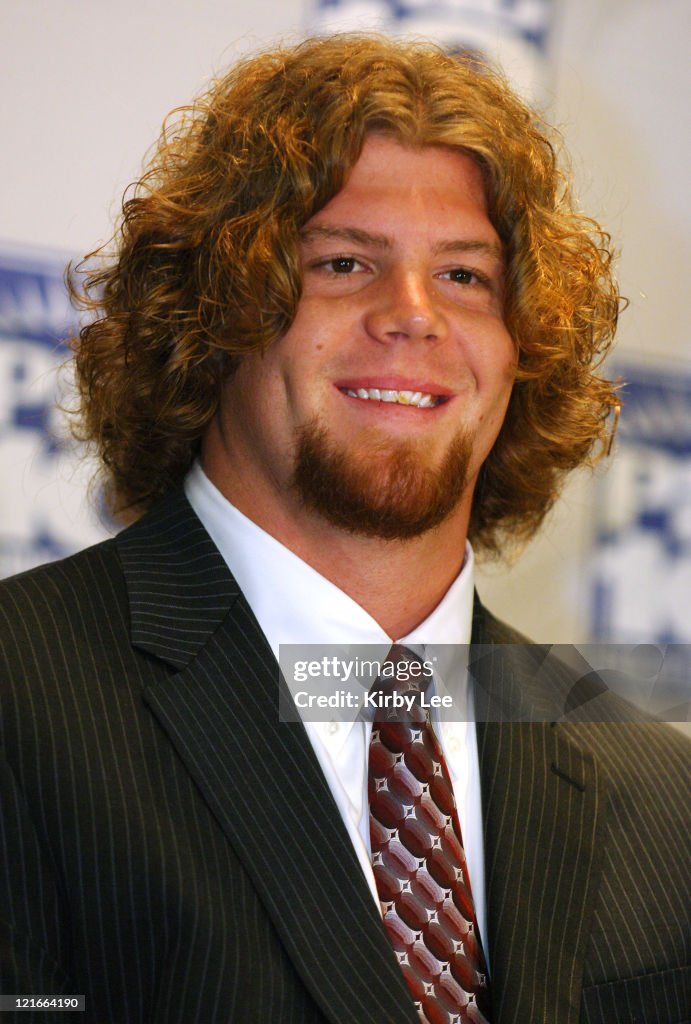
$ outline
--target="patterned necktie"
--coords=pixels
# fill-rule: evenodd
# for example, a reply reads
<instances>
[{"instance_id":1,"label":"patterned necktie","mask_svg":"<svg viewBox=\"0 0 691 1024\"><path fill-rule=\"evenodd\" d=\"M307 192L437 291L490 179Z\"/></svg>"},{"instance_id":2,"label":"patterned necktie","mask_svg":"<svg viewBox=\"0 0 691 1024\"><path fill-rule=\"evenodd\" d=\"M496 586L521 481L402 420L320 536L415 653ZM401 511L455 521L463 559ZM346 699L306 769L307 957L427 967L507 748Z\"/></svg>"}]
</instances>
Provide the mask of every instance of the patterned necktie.
<instances>
[{"instance_id":1,"label":"patterned necktie","mask_svg":"<svg viewBox=\"0 0 691 1024\"><path fill-rule=\"evenodd\" d=\"M422 1022L429 1024L485 1024L491 1020L487 973L483 955L451 782L442 752L427 714L419 705L420 669L410 679L401 681L406 665L420 661L414 653L399 645L393 646L386 660L398 677L386 680L383 672L375 687L385 700L387 694L417 694L419 704L403 714L380 707L374 720L370 745L368 781L372 862L385 925Z\"/></svg>"}]
</instances>

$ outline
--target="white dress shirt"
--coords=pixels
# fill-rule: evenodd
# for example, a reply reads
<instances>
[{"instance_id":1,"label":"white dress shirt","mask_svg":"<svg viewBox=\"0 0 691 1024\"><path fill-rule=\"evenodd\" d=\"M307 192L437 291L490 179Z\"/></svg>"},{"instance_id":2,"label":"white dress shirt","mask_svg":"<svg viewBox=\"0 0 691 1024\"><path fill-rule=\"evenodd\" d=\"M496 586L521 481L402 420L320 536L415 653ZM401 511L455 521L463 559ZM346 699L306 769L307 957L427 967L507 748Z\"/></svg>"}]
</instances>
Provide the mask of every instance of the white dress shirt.
<instances>
[{"instance_id":1,"label":"white dress shirt","mask_svg":"<svg viewBox=\"0 0 691 1024\"><path fill-rule=\"evenodd\" d=\"M184 486L188 500L220 552L244 594L278 661L280 644L377 644L387 651L394 640L419 651L431 645L469 645L473 602L473 552L468 544L462 570L434 611L405 637L389 638L375 620L355 601L238 510L212 484L197 461L187 475ZM304 724L379 910L380 905L371 864L367 788L367 762L371 723L357 719L349 721L308 722ZM481 797L475 726L471 721L437 721L435 726L451 776L482 942L487 951Z\"/></svg>"}]
</instances>

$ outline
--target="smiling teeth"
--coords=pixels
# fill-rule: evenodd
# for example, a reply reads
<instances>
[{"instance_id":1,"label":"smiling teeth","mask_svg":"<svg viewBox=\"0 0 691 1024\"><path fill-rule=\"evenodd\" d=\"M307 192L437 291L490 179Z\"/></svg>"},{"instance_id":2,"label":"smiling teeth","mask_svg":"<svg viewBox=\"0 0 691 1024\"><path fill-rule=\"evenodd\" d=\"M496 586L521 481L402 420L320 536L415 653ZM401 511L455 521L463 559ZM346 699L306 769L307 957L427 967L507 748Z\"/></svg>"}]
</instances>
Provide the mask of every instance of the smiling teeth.
<instances>
[{"instance_id":1,"label":"smiling teeth","mask_svg":"<svg viewBox=\"0 0 691 1024\"><path fill-rule=\"evenodd\" d=\"M437 405L440 399L430 394L417 391L370 388L360 388L356 390L346 388L344 392L351 397L366 400L371 400L425 408Z\"/></svg>"}]
</instances>

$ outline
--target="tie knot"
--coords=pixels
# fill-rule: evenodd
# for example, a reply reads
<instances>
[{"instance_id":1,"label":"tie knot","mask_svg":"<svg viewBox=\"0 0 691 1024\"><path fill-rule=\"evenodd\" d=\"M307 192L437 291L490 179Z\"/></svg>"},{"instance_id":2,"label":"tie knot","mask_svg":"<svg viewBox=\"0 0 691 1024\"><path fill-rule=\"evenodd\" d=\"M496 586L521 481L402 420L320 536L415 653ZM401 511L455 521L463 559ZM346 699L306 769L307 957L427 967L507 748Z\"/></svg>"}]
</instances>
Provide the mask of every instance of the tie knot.
<instances>
[{"instance_id":1,"label":"tie knot","mask_svg":"<svg viewBox=\"0 0 691 1024\"><path fill-rule=\"evenodd\" d=\"M431 680L431 672L429 666L411 649L399 644L394 644L382 665L381 673L370 689L370 707L372 708L374 721L381 722L423 722L428 717L423 698Z\"/></svg>"}]
</instances>

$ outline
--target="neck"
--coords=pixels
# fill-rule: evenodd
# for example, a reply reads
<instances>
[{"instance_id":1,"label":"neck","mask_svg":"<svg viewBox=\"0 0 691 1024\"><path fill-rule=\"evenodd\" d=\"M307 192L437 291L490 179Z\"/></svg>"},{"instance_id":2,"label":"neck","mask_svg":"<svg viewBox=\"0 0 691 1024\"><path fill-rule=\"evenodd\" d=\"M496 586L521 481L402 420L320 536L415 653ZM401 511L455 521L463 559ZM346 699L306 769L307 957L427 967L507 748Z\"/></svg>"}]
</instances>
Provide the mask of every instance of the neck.
<instances>
[{"instance_id":1,"label":"neck","mask_svg":"<svg viewBox=\"0 0 691 1024\"><path fill-rule=\"evenodd\" d=\"M427 618L442 599L462 568L465 549L465 531L454 530L452 544L442 528L429 531L421 537L404 541L384 541L347 533L326 523L315 523L306 529L304 524L273 522L256 515L249 515L255 522L351 597L375 619L391 639L397 639L405 635Z\"/></svg>"},{"instance_id":2,"label":"neck","mask_svg":"<svg viewBox=\"0 0 691 1024\"><path fill-rule=\"evenodd\" d=\"M429 616L441 601L462 568L466 539L459 539L458 547L441 558L438 547L425 542L433 539L437 531L431 531L424 541L399 543L396 547L391 541L383 545L374 541L364 542L353 558L355 544L348 552L338 573L331 572L327 563L313 566L348 594L375 619L392 640L397 640L409 633Z\"/></svg>"},{"instance_id":3,"label":"neck","mask_svg":"<svg viewBox=\"0 0 691 1024\"><path fill-rule=\"evenodd\" d=\"M223 495L245 515L347 594L369 613L393 641L404 636L428 617L442 599L462 568L470 506L469 495L450 517L437 527L415 538L403 540L385 540L359 535L334 526L318 514L306 510L296 497L292 503L286 500L285 491L278 502L272 493L253 482L252 487L244 486L243 475L229 473L226 462L217 460L205 453L202 462L205 473Z\"/></svg>"}]
</instances>

